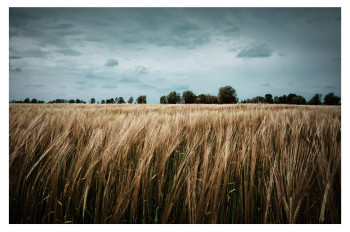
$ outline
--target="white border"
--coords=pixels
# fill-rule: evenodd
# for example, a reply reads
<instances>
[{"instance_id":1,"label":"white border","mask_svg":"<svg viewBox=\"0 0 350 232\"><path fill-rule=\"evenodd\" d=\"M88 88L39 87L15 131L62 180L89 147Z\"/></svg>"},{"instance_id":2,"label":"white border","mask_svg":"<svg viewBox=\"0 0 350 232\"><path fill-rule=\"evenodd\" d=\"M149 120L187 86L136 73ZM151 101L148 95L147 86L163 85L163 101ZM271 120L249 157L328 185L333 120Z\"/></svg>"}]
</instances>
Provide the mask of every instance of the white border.
<instances>
[{"instance_id":1,"label":"white border","mask_svg":"<svg viewBox=\"0 0 350 232\"><path fill-rule=\"evenodd\" d=\"M350 40L349 31L350 5L348 0L295 0L291 1L283 0L211 0L196 0L130 0L126 1L102 0L95 1L91 0L8 0L1 0L0 17L1 30L2 34L1 39L1 68L2 72L0 86L1 118L0 122L1 160L1 172L0 176L2 185L2 189L0 192L1 206L1 214L0 218L2 231L21 231L25 230L30 231L58 231L67 230L71 231L79 229L86 231L95 231L98 229L110 229L124 231L130 230L141 231L163 231L195 230L207 231L220 230L235 230L244 231L249 230L286 231L305 230L328 231L332 230L341 231L349 231L350 220L349 213L350 205L349 194L350 194L348 181L349 175L349 146L347 142L349 138L349 102L350 97L348 92L350 75L349 68L349 44ZM9 48L8 34L9 28L9 7L341 7L342 11L341 15L342 19L342 73L341 85L342 109L342 216L342 225L296 225L292 226L280 225L197 225L193 226L187 225L164 225L160 226L142 225L73 225L9 225L9 188L8 163L9 141L8 134L9 110L8 106L9 92L9 70L8 66Z\"/></svg>"}]
</instances>

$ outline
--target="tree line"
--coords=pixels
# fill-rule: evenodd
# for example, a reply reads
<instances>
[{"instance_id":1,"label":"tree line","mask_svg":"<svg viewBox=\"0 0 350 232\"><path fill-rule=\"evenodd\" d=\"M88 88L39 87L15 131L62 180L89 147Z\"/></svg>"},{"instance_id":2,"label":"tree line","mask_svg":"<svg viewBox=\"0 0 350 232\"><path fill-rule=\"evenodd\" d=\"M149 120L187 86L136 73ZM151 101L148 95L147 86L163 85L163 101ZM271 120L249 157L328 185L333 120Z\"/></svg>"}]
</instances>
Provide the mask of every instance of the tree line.
<instances>
[{"instance_id":1,"label":"tree line","mask_svg":"<svg viewBox=\"0 0 350 232\"><path fill-rule=\"evenodd\" d=\"M173 91L166 95L160 97L160 104L235 104L239 102L235 88L229 86L220 87L217 96L209 94L201 94L197 95L189 90L185 91L181 94L175 91ZM245 104L250 103L279 104L289 104L302 105L306 104L311 105L319 105L323 104L328 105L340 105L341 101L340 97L334 95L334 93L329 93L325 95L322 102L322 94L315 94L308 102L303 96L292 93L288 95L278 96L273 96L269 93L264 96L257 96L250 99L245 99L240 102ZM123 97L117 97L103 100L96 102L95 98L91 98L89 102L91 104L123 104L127 103L147 104L147 95L140 95L135 102L132 96L126 102ZM47 102L50 103L71 103L86 104L85 100L77 99L72 99L68 100L64 99L57 99ZM11 103L45 103L45 101L27 98L23 101L18 101L12 100Z\"/></svg>"}]
</instances>

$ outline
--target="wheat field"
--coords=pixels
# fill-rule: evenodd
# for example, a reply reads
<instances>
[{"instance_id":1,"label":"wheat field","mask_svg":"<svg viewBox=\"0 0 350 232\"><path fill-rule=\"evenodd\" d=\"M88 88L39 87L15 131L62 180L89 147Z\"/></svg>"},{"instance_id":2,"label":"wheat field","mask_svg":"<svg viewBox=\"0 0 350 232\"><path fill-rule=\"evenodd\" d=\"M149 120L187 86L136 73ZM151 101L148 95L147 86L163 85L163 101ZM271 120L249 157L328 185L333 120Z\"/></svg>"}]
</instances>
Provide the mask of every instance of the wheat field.
<instances>
[{"instance_id":1,"label":"wheat field","mask_svg":"<svg viewBox=\"0 0 350 232\"><path fill-rule=\"evenodd\" d=\"M303 106L246 104L224 105L138 105L134 104L112 105L48 104L9 104L9 223L341 223L341 108L337 106Z\"/></svg>"}]
</instances>

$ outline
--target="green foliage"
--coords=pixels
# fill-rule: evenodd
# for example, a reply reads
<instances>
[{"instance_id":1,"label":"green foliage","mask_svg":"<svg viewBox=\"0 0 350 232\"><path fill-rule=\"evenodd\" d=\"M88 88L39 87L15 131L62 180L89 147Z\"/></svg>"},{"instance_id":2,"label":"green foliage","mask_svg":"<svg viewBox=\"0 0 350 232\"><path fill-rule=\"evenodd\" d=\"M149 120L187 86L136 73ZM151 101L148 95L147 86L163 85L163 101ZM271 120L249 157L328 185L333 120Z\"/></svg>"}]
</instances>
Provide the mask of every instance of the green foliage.
<instances>
[{"instance_id":1,"label":"green foliage","mask_svg":"<svg viewBox=\"0 0 350 232\"><path fill-rule=\"evenodd\" d=\"M230 86L224 86L226 87L222 87L219 89L218 98L219 103L224 104L228 104L237 103L236 92L236 90Z\"/></svg>"},{"instance_id":2,"label":"green foliage","mask_svg":"<svg viewBox=\"0 0 350 232\"><path fill-rule=\"evenodd\" d=\"M196 99L196 95L191 91L184 91L182 95L183 100L185 104L191 104L195 103Z\"/></svg>"},{"instance_id":3,"label":"green foliage","mask_svg":"<svg viewBox=\"0 0 350 232\"><path fill-rule=\"evenodd\" d=\"M167 97L167 103L170 104L177 104L181 103L181 97L180 93L175 93L177 92L173 91L169 93Z\"/></svg>"}]
</instances>

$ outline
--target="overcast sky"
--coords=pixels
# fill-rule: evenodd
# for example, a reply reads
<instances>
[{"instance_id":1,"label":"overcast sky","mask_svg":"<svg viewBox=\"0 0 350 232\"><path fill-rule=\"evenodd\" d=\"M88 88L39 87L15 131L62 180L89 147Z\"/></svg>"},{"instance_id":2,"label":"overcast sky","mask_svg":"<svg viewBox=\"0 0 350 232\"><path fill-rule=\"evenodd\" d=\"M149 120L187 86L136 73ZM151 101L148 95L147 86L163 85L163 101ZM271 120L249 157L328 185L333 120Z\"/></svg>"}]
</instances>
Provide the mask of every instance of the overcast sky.
<instances>
[{"instance_id":1,"label":"overcast sky","mask_svg":"<svg viewBox=\"0 0 350 232\"><path fill-rule=\"evenodd\" d=\"M131 96L147 95L148 103L159 103L159 98L174 90L181 93L186 90L191 90L196 94L206 93L216 95L220 87L230 85L235 89L240 100L270 93L274 96L292 93L302 95L308 100L316 93L324 94L333 92L340 97L341 91L341 17L340 8L10 8L10 58L10 99L21 100L27 97L49 101L57 98L89 100L92 96L98 101L122 96L126 100Z\"/></svg>"}]
</instances>

